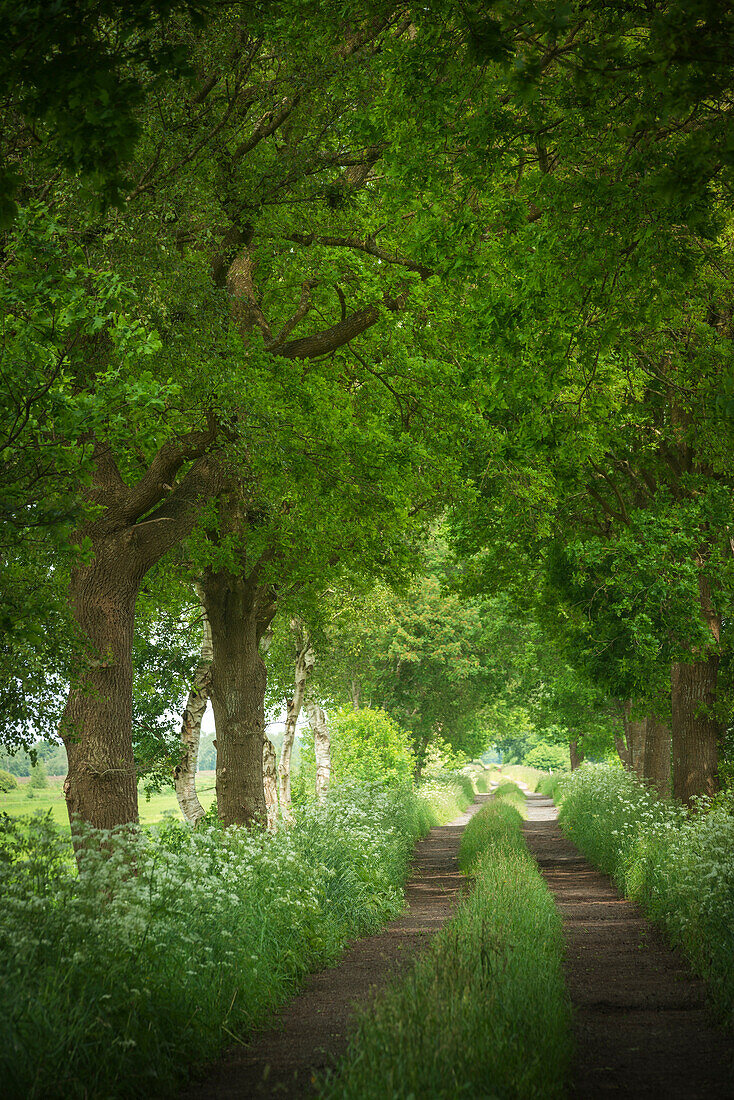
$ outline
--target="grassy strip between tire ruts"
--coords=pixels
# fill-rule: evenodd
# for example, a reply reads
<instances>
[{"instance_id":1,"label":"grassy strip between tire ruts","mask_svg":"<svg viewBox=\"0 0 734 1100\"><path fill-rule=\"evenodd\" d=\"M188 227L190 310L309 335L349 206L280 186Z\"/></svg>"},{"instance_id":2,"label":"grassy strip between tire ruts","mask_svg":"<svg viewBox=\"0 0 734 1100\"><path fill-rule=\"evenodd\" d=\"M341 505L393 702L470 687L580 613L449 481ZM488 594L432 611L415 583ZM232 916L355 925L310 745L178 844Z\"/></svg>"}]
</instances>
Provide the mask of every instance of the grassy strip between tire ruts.
<instances>
[{"instance_id":1,"label":"grassy strip between tire ruts","mask_svg":"<svg viewBox=\"0 0 734 1100\"><path fill-rule=\"evenodd\" d=\"M448 1100L469 1096L525 1099L562 1097L570 1055L570 1008L562 973L563 942L560 917L520 833L521 817L516 808L500 800L489 803L469 821L462 839L459 864L476 879L471 895L418 959L407 979L395 985L359 1020L348 1053L336 1075L321 1083L321 1095L329 1100L407 1100L412 1096Z\"/></svg>"}]
</instances>

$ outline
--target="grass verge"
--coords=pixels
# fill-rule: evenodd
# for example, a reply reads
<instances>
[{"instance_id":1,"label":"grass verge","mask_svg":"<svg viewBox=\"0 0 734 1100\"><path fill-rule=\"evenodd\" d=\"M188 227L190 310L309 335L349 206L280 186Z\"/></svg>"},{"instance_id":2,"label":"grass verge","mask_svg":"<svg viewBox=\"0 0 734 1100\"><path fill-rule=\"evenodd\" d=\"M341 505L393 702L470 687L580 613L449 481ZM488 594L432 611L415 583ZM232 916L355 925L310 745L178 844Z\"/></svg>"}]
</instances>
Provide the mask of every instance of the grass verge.
<instances>
[{"instance_id":1,"label":"grass verge","mask_svg":"<svg viewBox=\"0 0 734 1100\"><path fill-rule=\"evenodd\" d=\"M570 1055L570 1009L562 974L563 942L560 917L520 833L521 816L516 808L504 801L492 801L470 820L463 835L460 857L461 867L475 876L475 887L456 915L433 939L429 948L418 959L408 978L391 988L370 1012L361 1015L347 1056L338 1075L321 1084L324 1100L409 1100L412 1096L446 1100L477 1096L525 1100L562 1097Z\"/></svg>"},{"instance_id":2,"label":"grass verge","mask_svg":"<svg viewBox=\"0 0 734 1100\"><path fill-rule=\"evenodd\" d=\"M565 832L595 865L612 876L624 893L640 904L647 916L662 926L672 943L685 951L697 972L707 979L715 1009L724 1020L734 1024L734 797L722 795L714 804L702 802L698 813L691 814L675 800L662 800L629 773L604 765L585 765L564 779L559 820Z\"/></svg>"},{"instance_id":3,"label":"grass verge","mask_svg":"<svg viewBox=\"0 0 734 1100\"><path fill-rule=\"evenodd\" d=\"M435 823L448 820L467 805L463 783L446 777L421 790L354 786L333 790L325 803L302 810L294 827L273 837L244 829L211 827L194 831L182 825L162 825L154 836L141 830L91 836L84 875L77 876L66 837L48 818L0 818L0 998L0 1077L6 1099L164 1096L174 1092L192 1063L211 1061L227 1043L267 1021L275 1007L288 998L306 973L336 959L347 939L375 932L404 907L403 883L416 838Z\"/></svg>"}]
</instances>

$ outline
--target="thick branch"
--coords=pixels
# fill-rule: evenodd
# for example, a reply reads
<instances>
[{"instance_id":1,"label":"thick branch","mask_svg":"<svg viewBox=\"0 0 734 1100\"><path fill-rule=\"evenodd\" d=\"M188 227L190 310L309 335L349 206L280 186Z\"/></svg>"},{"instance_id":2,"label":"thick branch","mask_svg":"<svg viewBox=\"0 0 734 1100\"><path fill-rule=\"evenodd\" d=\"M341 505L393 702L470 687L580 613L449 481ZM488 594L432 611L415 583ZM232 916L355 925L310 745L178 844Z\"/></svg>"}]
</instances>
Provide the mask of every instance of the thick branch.
<instances>
[{"instance_id":1,"label":"thick branch","mask_svg":"<svg viewBox=\"0 0 734 1100\"><path fill-rule=\"evenodd\" d=\"M299 304L295 312L283 326L277 336L271 344L266 345L267 351L276 352L284 344L287 338L309 311L312 303L311 292L317 283L314 279L303 282Z\"/></svg>"},{"instance_id":2,"label":"thick branch","mask_svg":"<svg viewBox=\"0 0 734 1100\"><path fill-rule=\"evenodd\" d=\"M216 496L224 489L227 480L223 465L217 455L207 454L197 460L156 511L134 526L131 532L140 552L141 562L148 568L191 533L199 517L204 503Z\"/></svg>"},{"instance_id":3,"label":"thick branch","mask_svg":"<svg viewBox=\"0 0 734 1100\"><path fill-rule=\"evenodd\" d=\"M287 343L275 352L279 356L290 359L313 359L332 353L342 347L377 323L380 316L380 308L374 304L356 312L327 330ZM404 306L407 295L401 295L395 299L386 299L382 304L383 308L393 312L401 310Z\"/></svg>"},{"instance_id":4,"label":"thick branch","mask_svg":"<svg viewBox=\"0 0 734 1100\"><path fill-rule=\"evenodd\" d=\"M173 488L173 483L178 472L185 463L201 458L216 439L216 427L213 425L205 430L189 432L177 440L170 440L162 446L152 460L145 474L136 484L129 488L124 507L124 518L129 521L134 521L143 516L169 493Z\"/></svg>"},{"instance_id":5,"label":"thick branch","mask_svg":"<svg viewBox=\"0 0 734 1100\"><path fill-rule=\"evenodd\" d=\"M287 239L307 247L314 245L320 245L328 247L345 248L363 252L389 264L402 266L409 270L417 272L423 280L428 278L435 272L424 265L397 254L392 254L377 246L373 238L368 237L363 240L356 238L309 235L296 233L290 235Z\"/></svg>"},{"instance_id":6,"label":"thick branch","mask_svg":"<svg viewBox=\"0 0 734 1100\"><path fill-rule=\"evenodd\" d=\"M251 135L237 147L232 155L231 160L234 162L239 160L257 146L261 141L270 136L283 125L300 101L301 96L299 92L290 99L283 99L280 110L274 109L269 111L260 119Z\"/></svg>"}]
</instances>

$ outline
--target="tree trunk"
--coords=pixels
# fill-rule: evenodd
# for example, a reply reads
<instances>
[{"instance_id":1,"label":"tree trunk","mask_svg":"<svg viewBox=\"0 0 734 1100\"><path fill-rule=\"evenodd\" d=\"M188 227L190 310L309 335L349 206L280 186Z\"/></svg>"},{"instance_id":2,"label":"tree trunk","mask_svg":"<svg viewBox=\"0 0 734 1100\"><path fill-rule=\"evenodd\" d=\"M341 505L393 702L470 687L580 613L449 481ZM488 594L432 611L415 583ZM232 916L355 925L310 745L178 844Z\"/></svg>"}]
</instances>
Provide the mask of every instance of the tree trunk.
<instances>
[{"instance_id":1,"label":"tree trunk","mask_svg":"<svg viewBox=\"0 0 734 1100\"><path fill-rule=\"evenodd\" d=\"M132 737L132 648L136 597L146 572L192 531L205 500L220 491L224 474L213 458L202 454L215 438L212 432L194 432L162 446L139 481L129 486L123 478L105 441L94 440L94 473L85 499L99 510L98 515L75 534L78 541L89 540L94 556L91 563L73 569L69 590L70 606L88 650L78 683L71 688L59 729L70 761L64 789L74 837L77 817L100 829L138 821L137 786ZM176 476L184 465L195 460L179 481Z\"/></svg>"},{"instance_id":2,"label":"tree trunk","mask_svg":"<svg viewBox=\"0 0 734 1100\"><path fill-rule=\"evenodd\" d=\"M292 821L291 776L291 760L297 722L303 704L307 681L315 662L315 656L307 632L302 624L295 620L290 625L296 641L295 672L295 682L293 696L287 700L287 714L280 762L278 767L280 808L284 821L288 823Z\"/></svg>"},{"instance_id":3,"label":"tree trunk","mask_svg":"<svg viewBox=\"0 0 734 1100\"><path fill-rule=\"evenodd\" d=\"M632 717L633 701L626 701L624 712L624 727L628 750L628 769L635 772L641 779L645 775L645 768L646 720Z\"/></svg>"},{"instance_id":4,"label":"tree trunk","mask_svg":"<svg viewBox=\"0 0 734 1100\"><path fill-rule=\"evenodd\" d=\"M263 785L266 810L266 823L268 832L273 833L277 831L278 811L278 788L275 750L271 741L265 735L263 743Z\"/></svg>"},{"instance_id":5,"label":"tree trunk","mask_svg":"<svg viewBox=\"0 0 734 1100\"><path fill-rule=\"evenodd\" d=\"M625 737L614 734L615 747L620 761L625 769L629 770L630 766L630 758L629 749Z\"/></svg>"},{"instance_id":6,"label":"tree trunk","mask_svg":"<svg viewBox=\"0 0 734 1100\"><path fill-rule=\"evenodd\" d=\"M355 710L360 708L360 686L358 680L353 677L349 682L350 699Z\"/></svg>"},{"instance_id":7,"label":"tree trunk","mask_svg":"<svg viewBox=\"0 0 734 1100\"><path fill-rule=\"evenodd\" d=\"M723 733L723 726L714 715L719 658L715 653L707 659L692 663L675 663L671 674L673 786L674 796L689 805L694 795L714 795L718 789L718 742Z\"/></svg>"},{"instance_id":8,"label":"tree trunk","mask_svg":"<svg viewBox=\"0 0 734 1100\"><path fill-rule=\"evenodd\" d=\"M132 648L136 597L144 571L126 539L114 539L97 549L93 564L74 570L70 584L70 598L73 612L91 651L80 683L70 691L62 719L60 730L68 755L68 770L63 789L74 836L77 817L97 828L107 829L138 821L137 780L132 741Z\"/></svg>"},{"instance_id":9,"label":"tree trunk","mask_svg":"<svg viewBox=\"0 0 734 1100\"><path fill-rule=\"evenodd\" d=\"M202 641L199 661L182 718L181 739L183 750L182 759L174 770L174 786L180 808L185 820L195 828L206 812L198 799L196 781L202 720L209 696L213 652L210 626L202 604Z\"/></svg>"},{"instance_id":10,"label":"tree trunk","mask_svg":"<svg viewBox=\"0 0 734 1100\"><path fill-rule=\"evenodd\" d=\"M580 766L584 759L584 751L580 748L578 739L572 739L569 746L570 752L570 759L571 771L575 770Z\"/></svg>"},{"instance_id":11,"label":"tree trunk","mask_svg":"<svg viewBox=\"0 0 734 1100\"><path fill-rule=\"evenodd\" d=\"M330 738L326 713L320 705L308 700L305 705L309 720L309 724L314 733L314 740L316 767L315 794L318 800L323 801L330 780L331 770L331 761Z\"/></svg>"},{"instance_id":12,"label":"tree trunk","mask_svg":"<svg viewBox=\"0 0 734 1100\"><path fill-rule=\"evenodd\" d=\"M265 735L265 712L266 668L259 650L260 638L269 625L275 610L271 590L253 580L224 570L217 572L206 570L202 584L207 615L211 626L214 658L212 667L211 692L217 735L217 757L216 782L218 813L225 825L266 824L267 816L263 782L263 747Z\"/></svg>"},{"instance_id":13,"label":"tree trunk","mask_svg":"<svg viewBox=\"0 0 734 1100\"><path fill-rule=\"evenodd\" d=\"M666 798L670 796L671 762L671 737L670 724L650 715L646 721L645 764L644 776L656 790L660 796Z\"/></svg>"}]
</instances>

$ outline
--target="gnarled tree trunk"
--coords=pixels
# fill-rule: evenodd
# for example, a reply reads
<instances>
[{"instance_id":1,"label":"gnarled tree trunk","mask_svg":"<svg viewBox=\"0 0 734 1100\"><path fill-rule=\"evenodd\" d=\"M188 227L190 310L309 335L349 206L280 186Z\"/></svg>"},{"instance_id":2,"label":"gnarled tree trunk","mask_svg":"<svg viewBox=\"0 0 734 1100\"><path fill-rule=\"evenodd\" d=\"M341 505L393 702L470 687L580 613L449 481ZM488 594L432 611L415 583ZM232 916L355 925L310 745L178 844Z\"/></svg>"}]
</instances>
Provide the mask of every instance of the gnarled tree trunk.
<instances>
[{"instance_id":1,"label":"gnarled tree trunk","mask_svg":"<svg viewBox=\"0 0 734 1100\"><path fill-rule=\"evenodd\" d=\"M718 789L718 745L724 729L712 711L715 703L719 660L718 655L711 655L708 659L692 663L675 663L671 673L673 788L674 796L690 806L693 795L714 795Z\"/></svg>"},{"instance_id":2,"label":"gnarled tree trunk","mask_svg":"<svg viewBox=\"0 0 734 1100\"><path fill-rule=\"evenodd\" d=\"M318 800L323 800L329 783L331 772L331 761L330 738L326 713L322 707L311 700L307 700L305 705L309 720L309 724L314 733L314 739L316 766L315 792Z\"/></svg>"},{"instance_id":3,"label":"gnarled tree trunk","mask_svg":"<svg viewBox=\"0 0 734 1100\"><path fill-rule=\"evenodd\" d=\"M670 724L654 716L649 716L646 721L646 728L644 776L651 784L661 797L670 797L671 763L671 737Z\"/></svg>"},{"instance_id":4,"label":"gnarled tree trunk","mask_svg":"<svg viewBox=\"0 0 734 1100\"><path fill-rule=\"evenodd\" d=\"M275 609L272 592L253 578L222 571L207 570L201 580L207 615L211 626L214 657L211 680L211 697L217 733L216 791L219 816L226 825L266 824L267 816L263 782L263 747L265 735L265 712L266 668L259 650L259 641L272 619Z\"/></svg>"},{"instance_id":5,"label":"gnarled tree trunk","mask_svg":"<svg viewBox=\"0 0 734 1100\"><path fill-rule=\"evenodd\" d=\"M137 786L132 737L132 645L137 595L144 576L168 551L191 532L207 496L217 493L224 482L221 469L213 458L202 454L214 439L214 432L195 432L161 448L140 480L131 485L124 481L107 444L94 442L94 474L86 499L101 512L77 533L77 538L91 541L93 560L72 570L69 592L70 606L90 652L78 683L71 688L59 730L67 750L69 766L64 789L74 837L77 818L104 829L138 821ZM178 483L177 472L190 459L197 459Z\"/></svg>"},{"instance_id":6,"label":"gnarled tree trunk","mask_svg":"<svg viewBox=\"0 0 734 1100\"><path fill-rule=\"evenodd\" d=\"M280 807L284 821L288 822L292 820L291 778L291 760L297 722L303 704L307 682L315 662L315 656L307 631L301 622L293 620L291 628L296 644L294 694L287 701L287 713L280 762L278 767Z\"/></svg>"},{"instance_id":7,"label":"gnarled tree trunk","mask_svg":"<svg viewBox=\"0 0 734 1100\"><path fill-rule=\"evenodd\" d=\"M174 770L174 785L180 809L185 820L195 828L206 812L198 799L196 781L202 720L208 703L213 653L210 625L202 604L202 640L200 656L182 718L181 737L183 751L181 760Z\"/></svg>"}]
</instances>

